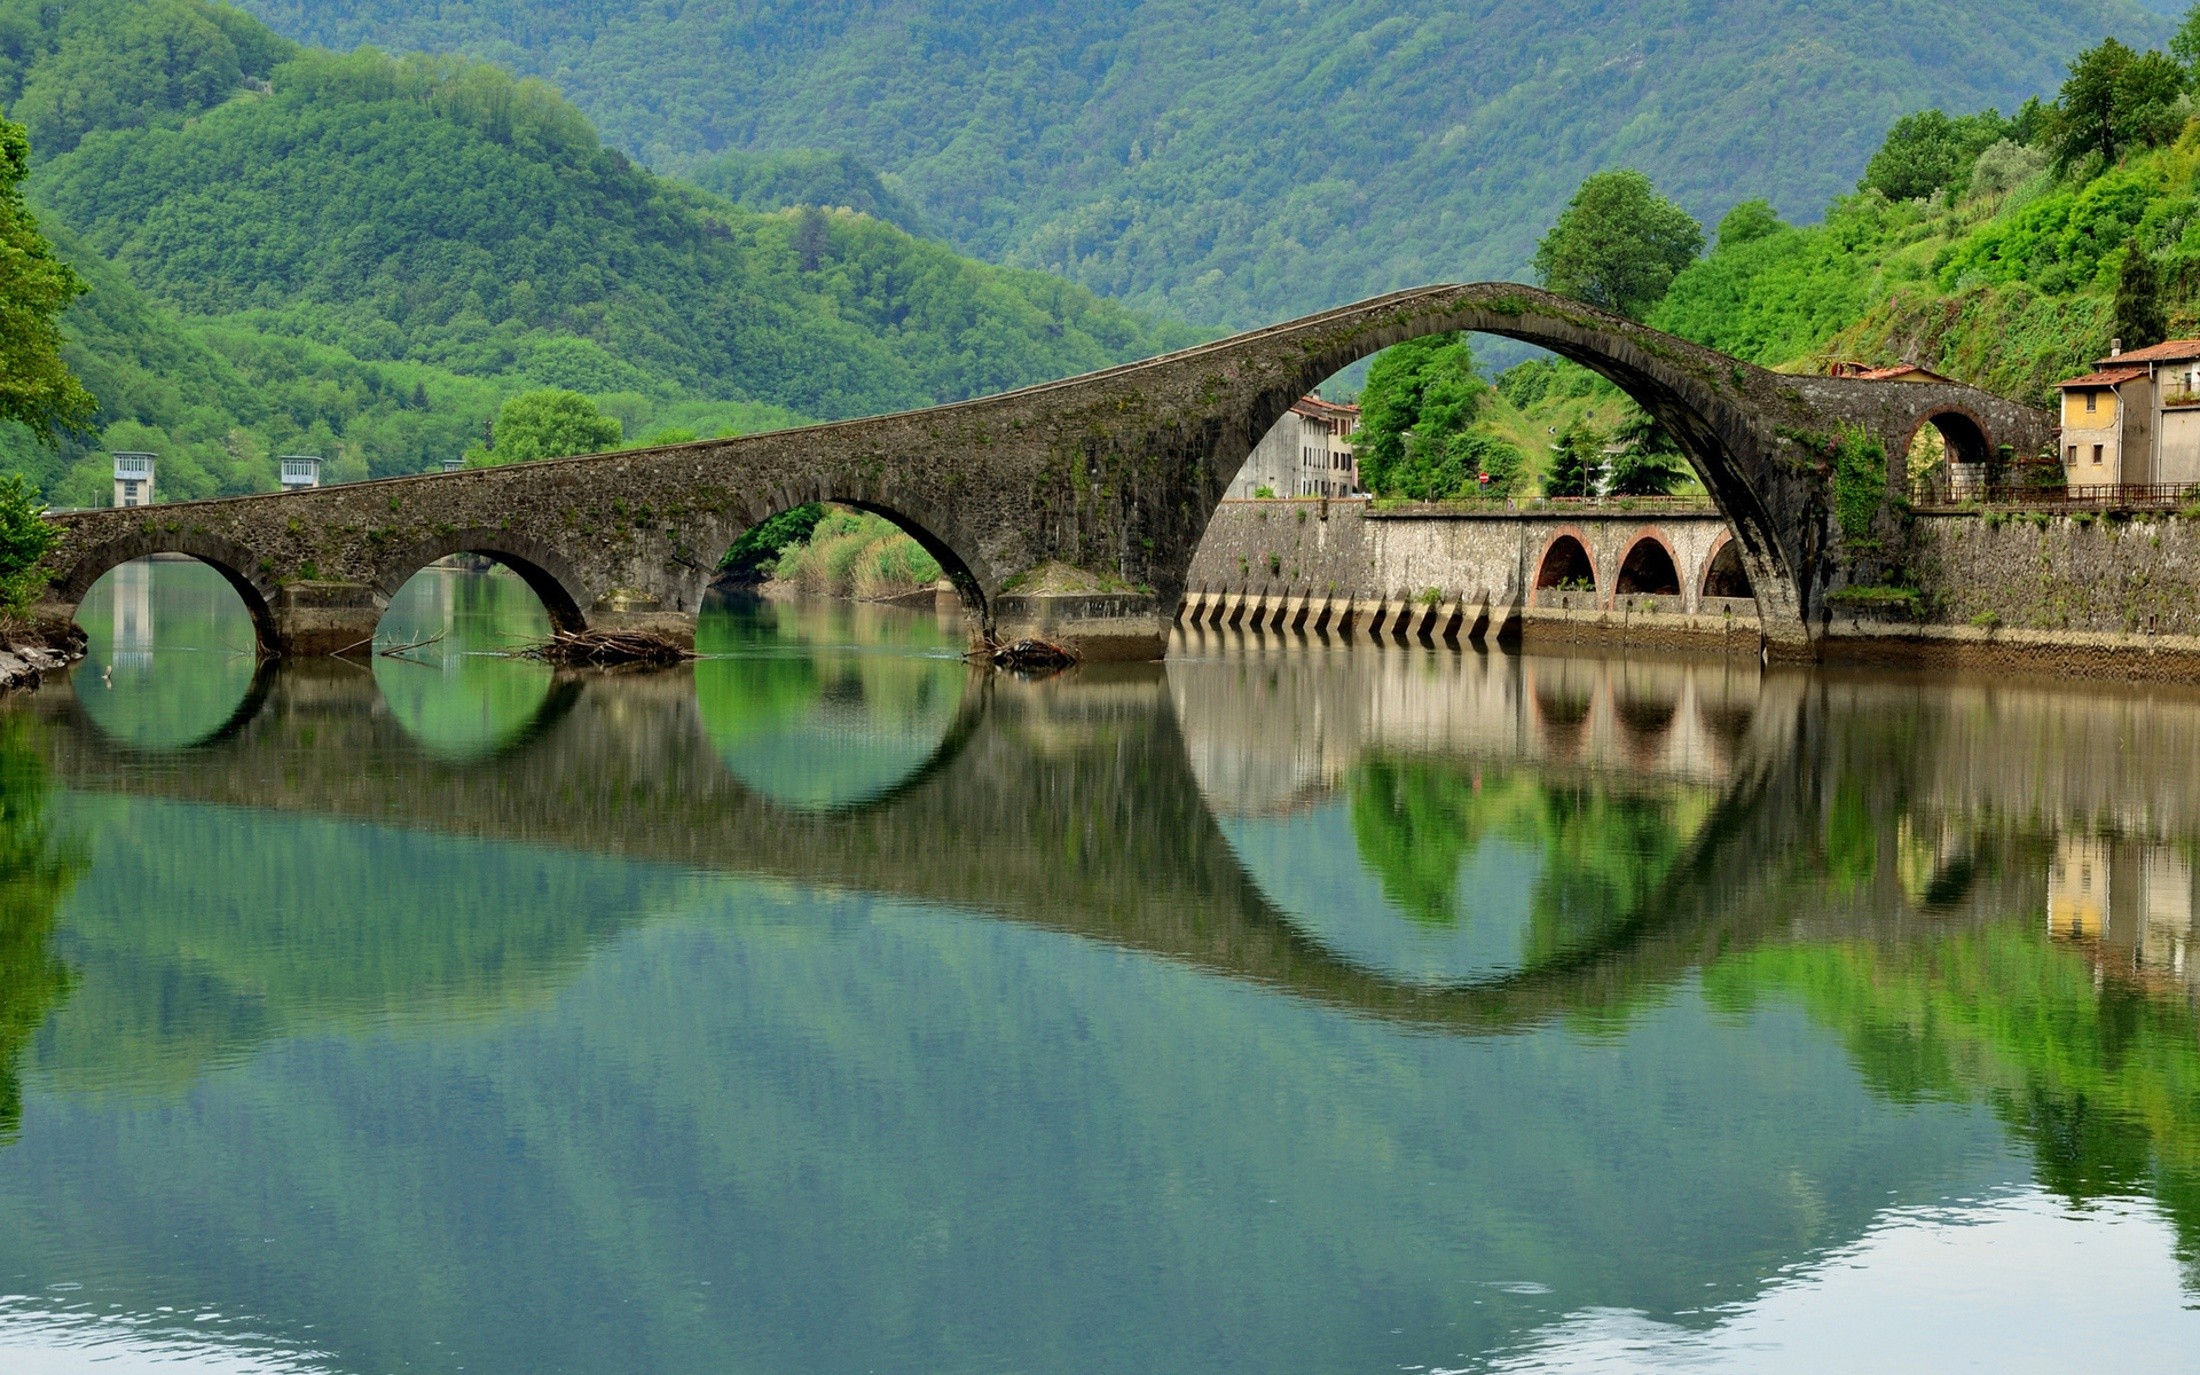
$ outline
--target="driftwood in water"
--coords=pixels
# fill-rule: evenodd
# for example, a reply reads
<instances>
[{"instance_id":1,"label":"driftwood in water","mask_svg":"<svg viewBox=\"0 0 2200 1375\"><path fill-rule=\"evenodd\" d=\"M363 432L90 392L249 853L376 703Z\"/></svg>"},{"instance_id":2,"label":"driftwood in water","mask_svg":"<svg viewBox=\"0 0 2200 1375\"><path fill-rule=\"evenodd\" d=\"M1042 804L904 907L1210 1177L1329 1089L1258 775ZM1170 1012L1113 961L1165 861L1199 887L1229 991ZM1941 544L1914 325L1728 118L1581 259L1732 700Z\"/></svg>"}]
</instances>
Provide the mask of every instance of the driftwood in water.
<instances>
[{"instance_id":1,"label":"driftwood in water","mask_svg":"<svg viewBox=\"0 0 2200 1375\"><path fill-rule=\"evenodd\" d=\"M693 649L662 633L640 630L591 630L580 632L554 631L550 640L520 650L522 656L566 666L670 665L698 658Z\"/></svg>"},{"instance_id":2,"label":"driftwood in water","mask_svg":"<svg viewBox=\"0 0 2200 1375\"><path fill-rule=\"evenodd\" d=\"M1021 672L1042 672L1057 671L1074 665L1078 660L1074 652L1060 645L1036 639L1026 638L994 649L990 657L996 666Z\"/></svg>"}]
</instances>

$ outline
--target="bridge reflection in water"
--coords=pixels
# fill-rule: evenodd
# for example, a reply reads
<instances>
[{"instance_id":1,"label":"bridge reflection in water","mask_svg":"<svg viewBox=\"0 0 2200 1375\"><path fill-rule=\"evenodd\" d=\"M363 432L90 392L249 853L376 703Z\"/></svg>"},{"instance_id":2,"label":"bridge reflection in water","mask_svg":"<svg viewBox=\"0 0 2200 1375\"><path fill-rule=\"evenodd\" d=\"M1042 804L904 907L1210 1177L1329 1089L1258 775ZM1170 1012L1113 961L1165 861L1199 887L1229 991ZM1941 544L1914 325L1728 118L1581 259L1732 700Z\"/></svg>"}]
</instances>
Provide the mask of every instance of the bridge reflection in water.
<instances>
[{"instance_id":1,"label":"bridge reflection in water","mask_svg":"<svg viewBox=\"0 0 2200 1375\"><path fill-rule=\"evenodd\" d=\"M923 621L903 620L898 651L842 613L793 612L768 642L752 620L725 623L719 660L645 677L553 676L530 723L482 752L422 726L433 692L338 664L287 663L196 749L148 750L92 707L97 677L10 703L4 742L15 828L0 1000L1 1128L21 1169L58 1168L35 1119L198 1084L358 1040L391 1057L390 1024L488 1084L501 1073L444 1041L602 1013L614 979L715 1070L693 1093L651 1087L662 1044L594 1045L579 1080L544 1078L489 1136L658 1160L664 1130L759 1143L754 1120L785 1133L732 1184L682 1155L650 1167L737 1193L739 1226L778 1236L803 1282L846 1296L868 1272L775 1231L855 1222L875 1186L925 1217L895 1215L899 1248L943 1226L1016 1298L979 1354L1077 1364L1070 1298L1039 1287L1002 1229L1058 1208L1098 1241L1061 1239L1061 1265L1114 1264L1114 1312L1144 1312L1149 1328L1095 1339L1116 1363L1170 1364L1166 1353L1453 1357L1378 1334L1458 1324L1468 1351L1491 1352L1561 1314L1601 1304L1705 1326L1704 1287L1731 1301L1866 1233L1883 1208L2010 1184L1996 1153L2014 1148L2051 1196L2143 1199L2175 1229L2189 1294L2200 1289L2200 972L2192 958L2200 696L1781 672L1728 664L1358 649L1228 635L1180 640L1167 662L1024 683L928 655ZM1183 1200L1225 1255L1268 1255L1256 1279L1201 1272L1193 1244L1167 1251L1201 1285L1262 1284L1259 1335L1205 1347L1206 1320L1142 1287L1134 1243L1103 1256L1122 1197L1080 1213L1078 1155L1120 1138L1227 1186L1228 1207ZM1033 1070L1016 1045L1081 1065L1095 1036L1126 1058L1074 1089L1014 1079L1011 1093L1071 1116L1079 1151L1058 1159L955 1075L962 1040L979 1044L983 1085ZM710 1254L709 1189L666 1203L626 1177L625 1257ZM856 1079L902 1104L892 1143L859 1144L881 1124L815 1098L787 1038L861 1056ZM1176 1121L1161 1100L1249 1084L1296 1101L1307 1101L1209 1157L1216 1120ZM541 1276L519 1251L426 1228L384 1236L393 1262L445 1245L488 1272ZM1324 1245L1241 1219L1241 1206L1353 1170L1370 1176L1341 1196L1292 1199ZM787 1329L851 1365L880 1355L845 1333L891 1328L899 1298ZM746 1031L732 1037L642 951L711 970ZM626 1337L717 1350L754 1332L657 1312ZM1308 1304L1329 1250L1388 1285ZM810 923L864 952L842 975L791 955ZM1374 1182L1392 1157L1470 1188L1392 1197ZM595 1339L557 1318L511 1350L589 1358ZM742 925L688 917L728 876L746 884ZM821 1196L812 1175L848 1154L885 1181ZM1580 1028L1645 1049L1597 1068L1565 1048ZM1546 1279L1564 1292L1556 1310L1458 1280ZM957 1135L913 1106L930 1098L1003 1134L998 1144ZM650 1136L620 1135L621 1093L649 1101ZM982 919L951 937L913 915L943 908ZM573 1239L533 1221L514 1240L553 1254ZM970 1350L901 1332L932 1365ZM781 1286L751 1271L757 1331ZM790 762L839 747L849 758L809 774ZM344 1308L338 1296L299 1291L300 1312ZM397 1338L354 1341L377 1359L410 1350ZM1017 1151L1053 1162L1025 1182ZM0 1188L0 1222L30 1207Z\"/></svg>"}]
</instances>

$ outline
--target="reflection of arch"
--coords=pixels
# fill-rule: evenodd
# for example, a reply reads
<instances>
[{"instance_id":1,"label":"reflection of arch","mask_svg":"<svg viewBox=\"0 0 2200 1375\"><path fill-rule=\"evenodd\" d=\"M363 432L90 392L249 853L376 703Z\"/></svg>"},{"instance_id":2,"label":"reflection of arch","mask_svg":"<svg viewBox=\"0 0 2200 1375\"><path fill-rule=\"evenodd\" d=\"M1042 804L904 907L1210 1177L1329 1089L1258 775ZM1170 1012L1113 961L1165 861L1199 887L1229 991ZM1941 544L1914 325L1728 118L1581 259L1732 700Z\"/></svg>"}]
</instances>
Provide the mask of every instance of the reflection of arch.
<instances>
[{"instance_id":1,"label":"reflection of arch","mask_svg":"<svg viewBox=\"0 0 2200 1375\"><path fill-rule=\"evenodd\" d=\"M538 597L556 629L575 633L586 628L585 608L579 591L584 585L560 552L506 532L472 529L447 532L416 544L386 562L375 588L385 600L395 597L412 578L431 565L454 554L470 553L492 558L517 574Z\"/></svg>"},{"instance_id":2,"label":"reflection of arch","mask_svg":"<svg viewBox=\"0 0 2200 1375\"><path fill-rule=\"evenodd\" d=\"M986 607L985 592L977 576L952 544L935 534L922 523L898 510L889 508L874 501L834 497L822 499L822 504L839 506L878 516L915 541L940 567L943 574L955 588L967 613L983 621ZM724 561L725 551L764 521L758 520L742 527L725 543L712 567L716 569ZM763 519L769 520L807 503L798 502L774 511Z\"/></svg>"},{"instance_id":3,"label":"reflection of arch","mask_svg":"<svg viewBox=\"0 0 2200 1375\"><path fill-rule=\"evenodd\" d=\"M220 537L188 531L148 527L133 534L98 546L84 553L51 583L46 597L74 611L98 580L118 566L158 553L181 553L215 568L237 593L253 623L260 649L269 655L279 651L280 640L271 608L280 587L272 574L251 551Z\"/></svg>"},{"instance_id":4,"label":"reflection of arch","mask_svg":"<svg viewBox=\"0 0 2200 1375\"><path fill-rule=\"evenodd\" d=\"M92 736L133 752L170 753L210 748L234 740L260 714L268 699L277 671L277 660L268 655L259 661L252 679L237 705L222 722L203 735L174 746L140 746L110 735L86 706L80 691L71 691L70 715L85 725Z\"/></svg>"},{"instance_id":5,"label":"reflection of arch","mask_svg":"<svg viewBox=\"0 0 2200 1375\"><path fill-rule=\"evenodd\" d=\"M859 798L815 807L795 806L773 797L729 767L725 771L735 787L772 809L792 817L826 819L846 818L883 810L932 781L959 758L969 744L990 705L995 675L989 670L972 665L956 713L936 746L918 766L880 791Z\"/></svg>"},{"instance_id":6,"label":"reflection of arch","mask_svg":"<svg viewBox=\"0 0 2200 1375\"><path fill-rule=\"evenodd\" d=\"M1553 533L1547 542L1539 558L1533 586L1537 589L1579 588L1594 591L1600 582L1585 536L1570 526Z\"/></svg>"},{"instance_id":7,"label":"reflection of arch","mask_svg":"<svg viewBox=\"0 0 2200 1375\"><path fill-rule=\"evenodd\" d=\"M1678 596L1681 591L1676 554L1662 534L1655 531L1645 531L1638 536L1622 558L1615 584L1615 595L1657 595Z\"/></svg>"},{"instance_id":8,"label":"reflection of arch","mask_svg":"<svg viewBox=\"0 0 2200 1375\"><path fill-rule=\"evenodd\" d=\"M1731 536L1722 532L1705 567L1701 587L1701 597L1712 598L1748 599L1755 597L1750 581L1739 555L1739 550Z\"/></svg>"},{"instance_id":9,"label":"reflection of arch","mask_svg":"<svg viewBox=\"0 0 2200 1375\"><path fill-rule=\"evenodd\" d=\"M479 753L460 755L440 752L422 738L400 713L391 711L389 717L414 748L438 761L441 766L455 769L491 765L513 758L546 737L572 710L580 696L581 686L576 676L562 673L553 677L542 700L518 730Z\"/></svg>"}]
</instances>

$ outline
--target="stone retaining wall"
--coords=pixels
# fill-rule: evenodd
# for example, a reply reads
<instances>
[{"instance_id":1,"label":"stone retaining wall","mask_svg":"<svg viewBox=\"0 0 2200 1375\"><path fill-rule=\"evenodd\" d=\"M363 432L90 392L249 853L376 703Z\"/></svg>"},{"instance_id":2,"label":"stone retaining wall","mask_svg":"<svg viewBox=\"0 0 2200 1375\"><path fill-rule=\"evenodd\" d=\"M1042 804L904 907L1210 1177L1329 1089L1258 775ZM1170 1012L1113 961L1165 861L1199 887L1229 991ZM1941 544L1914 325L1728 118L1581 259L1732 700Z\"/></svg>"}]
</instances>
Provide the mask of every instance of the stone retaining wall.
<instances>
[{"instance_id":1,"label":"stone retaining wall","mask_svg":"<svg viewBox=\"0 0 2200 1375\"><path fill-rule=\"evenodd\" d=\"M1192 564L1185 614L1195 620L1368 630L1383 634L1524 637L1634 643L1715 643L1757 652L1759 629L1754 601L1705 595L1705 576L1729 530L1716 511L1619 509L1449 513L1377 512L1365 501L1290 500L1225 501L1218 510ZM1647 539L1660 547L1677 578L1677 591L1620 592L1621 569L1631 550ZM1556 545L1577 540L1593 572L1590 587L1536 587Z\"/></svg>"}]
</instances>

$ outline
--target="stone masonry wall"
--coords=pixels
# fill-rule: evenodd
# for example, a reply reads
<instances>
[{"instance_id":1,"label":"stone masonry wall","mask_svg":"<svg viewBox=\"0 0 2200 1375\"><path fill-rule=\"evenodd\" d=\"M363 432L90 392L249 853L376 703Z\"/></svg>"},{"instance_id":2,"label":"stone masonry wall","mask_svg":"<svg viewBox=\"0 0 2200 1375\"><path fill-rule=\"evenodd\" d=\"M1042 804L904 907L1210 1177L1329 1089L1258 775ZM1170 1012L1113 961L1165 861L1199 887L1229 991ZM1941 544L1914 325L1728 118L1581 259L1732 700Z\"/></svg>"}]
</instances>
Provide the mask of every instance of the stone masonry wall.
<instances>
[{"instance_id":1,"label":"stone masonry wall","mask_svg":"<svg viewBox=\"0 0 2200 1375\"><path fill-rule=\"evenodd\" d=\"M1551 600L1550 610L1599 611L1618 609L1617 576L1628 551L1645 537L1663 544L1677 572L1681 595L1644 599L1644 609L1688 615L1707 609L1701 594L1709 563L1727 536L1727 525L1715 512L1536 511L1457 514L1377 513L1364 501L1225 501L1218 510L1194 559L1187 585L1192 591L1383 600L1426 600L1433 590L1439 600L1504 607ZM1529 597L1549 546L1567 534L1581 541L1595 569L1595 591L1564 597L1575 605L1560 607L1551 595Z\"/></svg>"}]
</instances>

